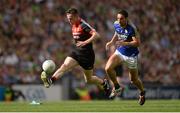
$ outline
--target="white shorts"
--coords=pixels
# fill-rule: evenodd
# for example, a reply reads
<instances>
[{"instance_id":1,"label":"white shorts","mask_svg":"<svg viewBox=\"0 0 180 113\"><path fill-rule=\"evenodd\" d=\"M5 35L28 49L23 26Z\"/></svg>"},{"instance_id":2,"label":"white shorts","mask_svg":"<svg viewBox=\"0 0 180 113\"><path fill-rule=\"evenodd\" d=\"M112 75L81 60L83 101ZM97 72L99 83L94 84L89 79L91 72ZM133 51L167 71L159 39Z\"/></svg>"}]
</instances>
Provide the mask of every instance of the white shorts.
<instances>
[{"instance_id":1,"label":"white shorts","mask_svg":"<svg viewBox=\"0 0 180 113\"><path fill-rule=\"evenodd\" d=\"M115 52L116 56L117 55L122 59L123 63L124 64L130 69L137 69L138 65L137 56L133 57L129 57L122 54L117 50Z\"/></svg>"}]
</instances>

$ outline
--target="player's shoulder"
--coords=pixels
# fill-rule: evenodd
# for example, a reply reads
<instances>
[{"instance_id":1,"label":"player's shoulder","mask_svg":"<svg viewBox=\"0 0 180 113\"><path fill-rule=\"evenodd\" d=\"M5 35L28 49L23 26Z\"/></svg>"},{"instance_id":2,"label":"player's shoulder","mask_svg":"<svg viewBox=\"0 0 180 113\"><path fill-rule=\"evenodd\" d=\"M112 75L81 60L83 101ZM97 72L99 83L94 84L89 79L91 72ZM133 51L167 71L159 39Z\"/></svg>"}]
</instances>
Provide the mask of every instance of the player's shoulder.
<instances>
[{"instance_id":1,"label":"player's shoulder","mask_svg":"<svg viewBox=\"0 0 180 113\"><path fill-rule=\"evenodd\" d=\"M119 28L117 29L121 28L119 23L120 22L116 21L114 23L114 28L116 29Z\"/></svg>"},{"instance_id":2,"label":"player's shoulder","mask_svg":"<svg viewBox=\"0 0 180 113\"><path fill-rule=\"evenodd\" d=\"M83 29L86 28L88 28L93 29L93 28L90 24L85 21L86 20L81 19L81 20L80 24Z\"/></svg>"},{"instance_id":3,"label":"player's shoulder","mask_svg":"<svg viewBox=\"0 0 180 113\"><path fill-rule=\"evenodd\" d=\"M135 30L137 30L137 26L130 20L129 19L128 24Z\"/></svg>"},{"instance_id":4,"label":"player's shoulder","mask_svg":"<svg viewBox=\"0 0 180 113\"><path fill-rule=\"evenodd\" d=\"M127 28L130 30L136 31L136 26L135 28L132 24L128 23Z\"/></svg>"},{"instance_id":5,"label":"player's shoulder","mask_svg":"<svg viewBox=\"0 0 180 113\"><path fill-rule=\"evenodd\" d=\"M120 23L116 20L115 22L114 20L114 24L118 24Z\"/></svg>"},{"instance_id":6,"label":"player's shoulder","mask_svg":"<svg viewBox=\"0 0 180 113\"><path fill-rule=\"evenodd\" d=\"M86 27L87 26L87 22L86 21L81 19L80 24L82 27Z\"/></svg>"},{"instance_id":7,"label":"player's shoulder","mask_svg":"<svg viewBox=\"0 0 180 113\"><path fill-rule=\"evenodd\" d=\"M137 27L132 21L128 21L128 22L130 29L134 31L137 36L139 36L139 31Z\"/></svg>"}]
</instances>

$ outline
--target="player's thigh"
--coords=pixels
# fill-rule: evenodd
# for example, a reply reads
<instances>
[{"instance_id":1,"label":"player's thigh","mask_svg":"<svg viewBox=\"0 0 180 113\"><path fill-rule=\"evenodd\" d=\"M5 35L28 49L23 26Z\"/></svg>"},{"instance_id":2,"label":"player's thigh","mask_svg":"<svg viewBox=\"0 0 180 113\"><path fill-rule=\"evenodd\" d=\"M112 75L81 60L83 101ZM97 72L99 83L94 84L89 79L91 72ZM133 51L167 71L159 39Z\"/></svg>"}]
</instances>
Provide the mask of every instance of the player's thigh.
<instances>
[{"instance_id":1,"label":"player's thigh","mask_svg":"<svg viewBox=\"0 0 180 113\"><path fill-rule=\"evenodd\" d=\"M106 70L112 68L114 69L116 66L121 64L122 62L122 60L117 54L113 53L115 54L111 55L106 64L105 68Z\"/></svg>"},{"instance_id":2,"label":"player's thigh","mask_svg":"<svg viewBox=\"0 0 180 113\"><path fill-rule=\"evenodd\" d=\"M74 59L71 57L66 57L66 58L62 66L61 65L61 70L68 70L78 65L78 62Z\"/></svg>"},{"instance_id":3,"label":"player's thigh","mask_svg":"<svg viewBox=\"0 0 180 113\"><path fill-rule=\"evenodd\" d=\"M130 81L136 81L137 80L139 75L138 74L138 68L131 68L133 69L128 69L129 71L129 75Z\"/></svg>"}]
</instances>

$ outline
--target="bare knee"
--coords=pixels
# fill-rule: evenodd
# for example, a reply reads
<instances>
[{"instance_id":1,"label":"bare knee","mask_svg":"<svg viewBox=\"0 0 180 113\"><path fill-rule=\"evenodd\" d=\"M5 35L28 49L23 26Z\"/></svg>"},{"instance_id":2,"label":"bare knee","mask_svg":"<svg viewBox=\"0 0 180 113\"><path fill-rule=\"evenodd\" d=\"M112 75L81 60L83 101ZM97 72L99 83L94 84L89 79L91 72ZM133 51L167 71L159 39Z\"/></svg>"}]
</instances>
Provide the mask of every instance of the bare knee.
<instances>
[{"instance_id":1,"label":"bare knee","mask_svg":"<svg viewBox=\"0 0 180 113\"><path fill-rule=\"evenodd\" d=\"M105 70L108 74L112 69L110 66L106 66L105 69Z\"/></svg>"}]
</instances>

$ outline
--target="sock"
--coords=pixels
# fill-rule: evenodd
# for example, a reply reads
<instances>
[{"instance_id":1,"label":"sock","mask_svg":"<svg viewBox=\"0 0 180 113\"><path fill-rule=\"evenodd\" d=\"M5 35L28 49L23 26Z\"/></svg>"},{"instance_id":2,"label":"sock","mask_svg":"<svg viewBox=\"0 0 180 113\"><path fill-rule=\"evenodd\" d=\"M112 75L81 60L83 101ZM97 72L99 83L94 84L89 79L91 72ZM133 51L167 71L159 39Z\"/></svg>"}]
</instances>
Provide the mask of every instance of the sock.
<instances>
[{"instance_id":1,"label":"sock","mask_svg":"<svg viewBox=\"0 0 180 113\"><path fill-rule=\"evenodd\" d=\"M120 87L120 85L119 84L115 84L115 89L119 89Z\"/></svg>"},{"instance_id":2,"label":"sock","mask_svg":"<svg viewBox=\"0 0 180 113\"><path fill-rule=\"evenodd\" d=\"M53 84L57 79L58 78L52 77L51 78Z\"/></svg>"},{"instance_id":3,"label":"sock","mask_svg":"<svg viewBox=\"0 0 180 113\"><path fill-rule=\"evenodd\" d=\"M145 95L145 91L141 91L143 92L140 92L140 96L144 96Z\"/></svg>"},{"instance_id":4,"label":"sock","mask_svg":"<svg viewBox=\"0 0 180 113\"><path fill-rule=\"evenodd\" d=\"M102 81L104 82L100 85L104 86L105 84L105 80Z\"/></svg>"}]
</instances>

